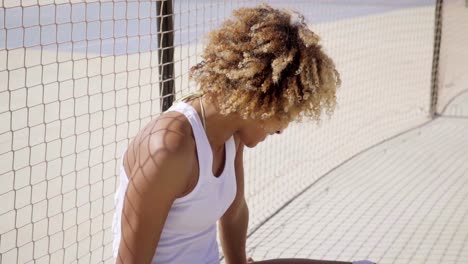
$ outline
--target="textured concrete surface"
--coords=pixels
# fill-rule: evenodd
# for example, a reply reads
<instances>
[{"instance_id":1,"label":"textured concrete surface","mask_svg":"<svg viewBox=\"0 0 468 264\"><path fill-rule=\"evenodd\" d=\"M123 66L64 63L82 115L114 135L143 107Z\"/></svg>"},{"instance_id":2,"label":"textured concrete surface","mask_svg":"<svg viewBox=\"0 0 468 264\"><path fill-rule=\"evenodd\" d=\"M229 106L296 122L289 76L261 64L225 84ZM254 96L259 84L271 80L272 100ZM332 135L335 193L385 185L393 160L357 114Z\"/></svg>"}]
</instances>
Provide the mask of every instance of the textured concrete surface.
<instances>
[{"instance_id":1,"label":"textured concrete surface","mask_svg":"<svg viewBox=\"0 0 468 264\"><path fill-rule=\"evenodd\" d=\"M255 260L290 257L320 259L348 260L367 259L382 263L468 263L468 119L464 117L441 117L419 127L376 146L358 155L322 178L254 233L248 240L249 253Z\"/></svg>"}]
</instances>

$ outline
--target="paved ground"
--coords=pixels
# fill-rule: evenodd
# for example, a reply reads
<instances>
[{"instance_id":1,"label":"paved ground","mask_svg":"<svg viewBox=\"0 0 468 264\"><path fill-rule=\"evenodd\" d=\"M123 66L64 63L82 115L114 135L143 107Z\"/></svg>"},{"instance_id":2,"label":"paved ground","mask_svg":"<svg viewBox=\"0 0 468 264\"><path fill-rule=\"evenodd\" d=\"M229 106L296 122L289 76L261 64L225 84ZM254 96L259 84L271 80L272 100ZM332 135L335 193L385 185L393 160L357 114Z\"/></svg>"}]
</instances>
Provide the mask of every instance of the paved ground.
<instances>
[{"instance_id":1,"label":"paved ground","mask_svg":"<svg viewBox=\"0 0 468 264\"><path fill-rule=\"evenodd\" d=\"M370 259L382 264L387 263L468 263L468 112L463 113L458 109L467 109L468 101L463 94L453 101L457 103L457 114L438 118L362 153L331 172L320 180L254 233L248 240L248 252L257 260L264 259L294 257L300 258L349 260Z\"/></svg>"}]
</instances>

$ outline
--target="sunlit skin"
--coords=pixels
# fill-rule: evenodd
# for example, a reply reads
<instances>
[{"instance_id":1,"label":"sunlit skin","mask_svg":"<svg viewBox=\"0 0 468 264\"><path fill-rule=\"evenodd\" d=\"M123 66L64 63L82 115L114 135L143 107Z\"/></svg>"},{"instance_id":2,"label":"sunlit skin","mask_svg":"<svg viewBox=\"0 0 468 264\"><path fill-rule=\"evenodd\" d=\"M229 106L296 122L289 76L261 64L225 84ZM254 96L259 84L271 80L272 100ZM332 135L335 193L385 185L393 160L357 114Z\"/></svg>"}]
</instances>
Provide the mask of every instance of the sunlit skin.
<instances>
[{"instance_id":1,"label":"sunlit skin","mask_svg":"<svg viewBox=\"0 0 468 264\"><path fill-rule=\"evenodd\" d=\"M225 143L233 135L238 149L244 146L251 148L255 147L269 136L280 134L286 129L288 125L281 124L278 120L261 121L244 119L234 113L227 115L220 114L218 109L210 103L201 98L205 111L206 132L213 154L213 172L216 176L218 171L222 171L224 163ZM196 157L195 141L189 122L184 117L180 118L181 114L173 112L164 113L158 118L146 126L147 128L142 130L128 147L131 149L140 147L135 144L140 137L145 137L145 132L151 134L149 140L156 142L161 140L155 136L158 134L149 132L148 128L152 126L156 127L157 119L166 121L173 119L173 121L164 128L170 131L179 130L183 131L184 135L189 135L189 145L193 147L191 150ZM132 162L135 158L133 152L129 151L125 154L124 165L129 176L133 169ZM193 106L199 115L200 120L202 120L200 101L197 99L187 102L187 103ZM164 142L164 147L170 149L175 148L170 143ZM194 164L194 171L198 171L198 165ZM197 179L194 179L192 185L195 185ZM183 193L190 193L189 189Z\"/></svg>"},{"instance_id":2,"label":"sunlit skin","mask_svg":"<svg viewBox=\"0 0 468 264\"><path fill-rule=\"evenodd\" d=\"M226 116L222 115L213 105L207 102L202 98L206 116L206 132L214 153L223 152L224 148L224 144L231 136L236 135L245 146L252 148L262 141L270 135L279 134L287 128L287 125L282 125L279 121L268 120L270 121L264 121L248 119L243 119L234 113ZM201 117L201 112L199 100L193 100L190 104L195 108ZM270 129L264 128L269 127Z\"/></svg>"},{"instance_id":3,"label":"sunlit skin","mask_svg":"<svg viewBox=\"0 0 468 264\"><path fill-rule=\"evenodd\" d=\"M243 157L244 147L253 148L270 136L280 134L287 128L289 123L302 118L320 119L322 111L333 112L336 102L336 90L342 82L332 59L327 56L319 42L320 37L309 29L302 15L275 9L265 4L255 8L243 8L233 11L234 18L228 20L218 29L211 33L203 55L203 61L192 67L191 77L203 95L202 99L192 98L187 103L192 105L201 119L203 103L206 119L206 133L213 156L212 172L215 177L219 177L225 166L225 143L233 136L236 149L234 164L237 191L233 202L218 222L222 250L227 264L242 264L255 262L246 256L246 242L249 212L244 193L244 180ZM150 263L157 247L168 214L174 201L190 193L197 184L199 175L199 162L196 143L191 125L183 113L165 112L145 126L130 143L124 157L124 168L129 180L123 205L121 235L117 263ZM254 260L263 264L348 264L349 262L326 261L322 260L280 259L278 260Z\"/></svg>"},{"instance_id":4,"label":"sunlit skin","mask_svg":"<svg viewBox=\"0 0 468 264\"><path fill-rule=\"evenodd\" d=\"M177 112L166 112L146 125L131 142L124 156L124 168L129 178L129 183L125 199L122 217L122 237L119 248L117 263L150 263L156 248L168 213L172 204L176 199L184 196L192 191L198 180L199 171L195 140L188 120L181 114ZM213 175L218 176L224 167L224 144L230 137L234 136L236 147L235 169L237 186L237 192L234 201L219 221L219 228L221 243L227 264L248 263L275 264L350 264L348 262L296 259L283 259L255 261L247 257L245 248L249 214L248 208L244 195L243 146L254 147L271 135L280 134L287 128L287 124L282 124L278 121L272 120L265 122L243 119L234 113L222 116L215 106L203 100L206 118L206 133L214 154L213 167ZM202 120L199 99L186 102L193 106Z\"/></svg>"},{"instance_id":5,"label":"sunlit skin","mask_svg":"<svg viewBox=\"0 0 468 264\"><path fill-rule=\"evenodd\" d=\"M244 145L250 148L254 147L268 136L276 134L280 134L287 128L287 124L285 125L281 124L279 120L270 120L266 121L247 119L243 119L234 113L226 116L222 115L213 105L207 102L202 98L205 109L207 134L214 153L223 152L224 148L224 143L233 135L237 136ZM199 100L193 100L190 104L195 108L201 117Z\"/></svg>"}]
</instances>

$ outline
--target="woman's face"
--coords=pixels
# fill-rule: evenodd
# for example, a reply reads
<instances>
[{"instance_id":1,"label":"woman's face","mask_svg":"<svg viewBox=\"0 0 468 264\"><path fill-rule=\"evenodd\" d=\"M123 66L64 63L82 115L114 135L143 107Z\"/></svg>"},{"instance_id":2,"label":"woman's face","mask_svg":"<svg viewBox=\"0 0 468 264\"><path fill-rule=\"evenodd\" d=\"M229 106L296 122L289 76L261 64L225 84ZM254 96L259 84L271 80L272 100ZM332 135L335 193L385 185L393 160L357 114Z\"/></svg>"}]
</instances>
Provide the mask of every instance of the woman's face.
<instances>
[{"instance_id":1,"label":"woman's face","mask_svg":"<svg viewBox=\"0 0 468 264\"><path fill-rule=\"evenodd\" d=\"M288 124L282 124L279 120L275 120L263 121L262 122L254 120L248 120L243 128L238 131L240 138L246 147L252 148L254 147L259 143L265 140L265 138L271 135L280 134L287 128Z\"/></svg>"}]
</instances>

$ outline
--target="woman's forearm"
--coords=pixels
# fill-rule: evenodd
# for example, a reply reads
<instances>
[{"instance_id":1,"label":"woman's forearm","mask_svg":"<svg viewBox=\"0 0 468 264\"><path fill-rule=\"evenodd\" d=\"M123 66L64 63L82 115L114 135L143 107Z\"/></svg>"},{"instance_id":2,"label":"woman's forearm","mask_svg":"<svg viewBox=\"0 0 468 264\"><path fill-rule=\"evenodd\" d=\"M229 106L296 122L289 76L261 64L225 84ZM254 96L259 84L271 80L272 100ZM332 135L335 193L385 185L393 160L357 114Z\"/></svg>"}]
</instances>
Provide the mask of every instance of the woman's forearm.
<instances>
[{"instance_id":1,"label":"woman's forearm","mask_svg":"<svg viewBox=\"0 0 468 264\"><path fill-rule=\"evenodd\" d=\"M227 264L242 264L246 263L246 240L249 216L248 207L243 205L236 214L229 215L225 215L220 221L219 230L220 228L220 235L221 243L226 261Z\"/></svg>"}]
</instances>

